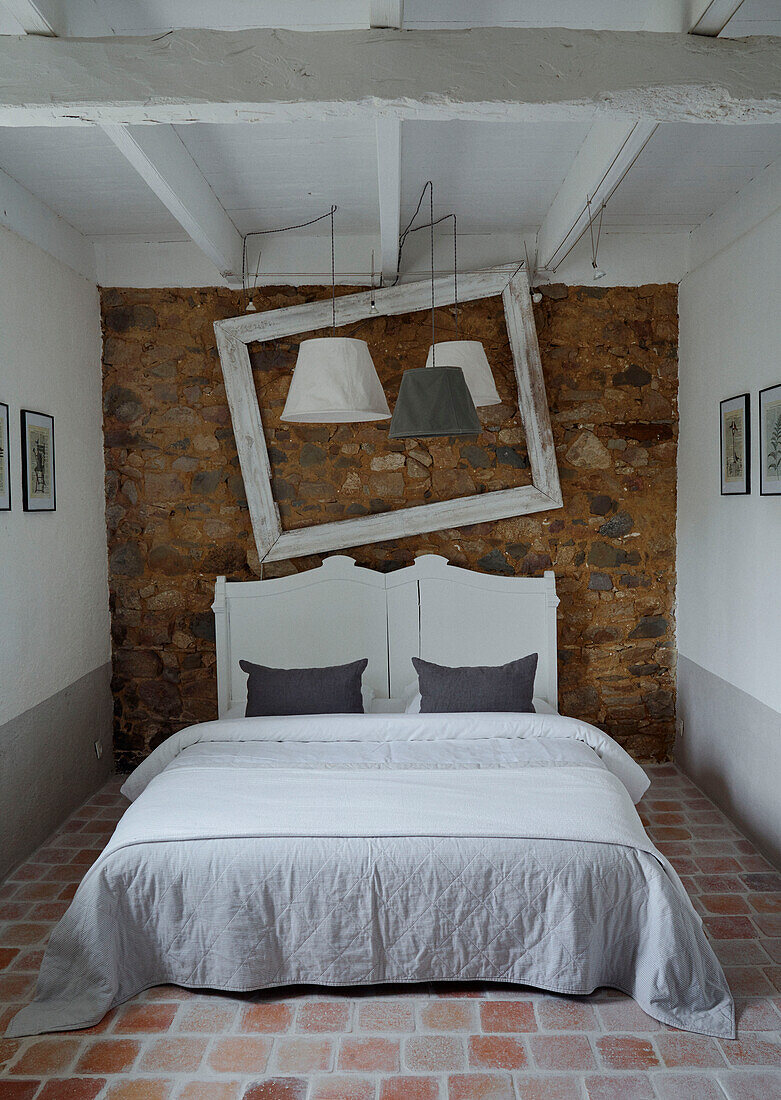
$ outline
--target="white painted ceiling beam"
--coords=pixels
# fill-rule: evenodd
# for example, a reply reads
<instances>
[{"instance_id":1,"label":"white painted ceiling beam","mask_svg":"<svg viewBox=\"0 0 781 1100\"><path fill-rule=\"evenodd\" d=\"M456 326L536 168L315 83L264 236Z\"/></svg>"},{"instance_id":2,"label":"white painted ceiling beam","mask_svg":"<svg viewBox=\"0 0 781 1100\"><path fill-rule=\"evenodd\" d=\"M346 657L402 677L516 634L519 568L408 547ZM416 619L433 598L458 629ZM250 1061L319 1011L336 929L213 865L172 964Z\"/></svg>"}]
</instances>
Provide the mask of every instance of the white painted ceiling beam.
<instances>
[{"instance_id":1,"label":"white painted ceiling beam","mask_svg":"<svg viewBox=\"0 0 781 1100\"><path fill-rule=\"evenodd\" d=\"M376 128L380 233L380 268L384 284L392 282L398 274L398 257L401 205L401 140L401 120L396 117L382 117L377 119Z\"/></svg>"},{"instance_id":2,"label":"white painted ceiling beam","mask_svg":"<svg viewBox=\"0 0 781 1100\"><path fill-rule=\"evenodd\" d=\"M597 215L601 204L607 202L656 129L656 122L621 118L597 119L584 141L543 220L537 236L537 265L539 269L553 272L589 227L589 213L585 198L590 198L592 215Z\"/></svg>"},{"instance_id":3,"label":"white painted ceiling beam","mask_svg":"<svg viewBox=\"0 0 781 1100\"><path fill-rule=\"evenodd\" d=\"M51 37L56 36L58 32L52 19L45 9L44 5L33 0L0 0L0 9L9 15L19 28L15 33L21 33ZM2 33L13 33L9 30Z\"/></svg>"},{"instance_id":4,"label":"white painted ceiling beam","mask_svg":"<svg viewBox=\"0 0 781 1100\"><path fill-rule=\"evenodd\" d=\"M240 275L242 268L242 238L173 128L169 126L131 127L106 123L104 131L192 239L218 268L223 276Z\"/></svg>"},{"instance_id":5,"label":"white painted ceiling beam","mask_svg":"<svg viewBox=\"0 0 781 1100\"><path fill-rule=\"evenodd\" d=\"M584 109L594 108L662 121L760 122L781 120L780 41L770 38L721 41L687 35L510 28L473 30L467 34L433 31L421 37L403 32L352 31L314 33L258 30L242 32L182 31L157 39L51 39L34 36L0 38L0 125L69 125L98 123L275 121L366 117L388 108L405 118L518 120L571 118Z\"/></svg>"},{"instance_id":6,"label":"white painted ceiling beam","mask_svg":"<svg viewBox=\"0 0 781 1100\"><path fill-rule=\"evenodd\" d=\"M0 170L0 223L21 237L37 246L81 275L95 282L95 257L92 242L48 207L39 199L6 173Z\"/></svg>"},{"instance_id":7,"label":"white painted ceiling beam","mask_svg":"<svg viewBox=\"0 0 781 1100\"><path fill-rule=\"evenodd\" d=\"M404 13L404 0L369 0L369 25L373 28L402 29Z\"/></svg>"},{"instance_id":8,"label":"white painted ceiling beam","mask_svg":"<svg viewBox=\"0 0 781 1100\"><path fill-rule=\"evenodd\" d=\"M700 0L698 6L702 9L691 27L690 34L714 37L719 36L742 5L745 0L706 0L705 4Z\"/></svg>"}]
</instances>

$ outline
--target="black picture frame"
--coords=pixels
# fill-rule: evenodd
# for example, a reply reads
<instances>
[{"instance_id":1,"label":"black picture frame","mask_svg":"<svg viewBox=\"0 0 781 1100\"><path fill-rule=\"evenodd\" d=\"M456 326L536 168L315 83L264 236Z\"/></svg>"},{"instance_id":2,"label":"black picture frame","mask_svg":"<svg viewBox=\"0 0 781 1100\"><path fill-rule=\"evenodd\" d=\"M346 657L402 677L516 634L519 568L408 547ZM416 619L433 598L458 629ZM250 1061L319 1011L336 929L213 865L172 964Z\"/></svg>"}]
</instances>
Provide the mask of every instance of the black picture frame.
<instances>
[{"instance_id":1,"label":"black picture frame","mask_svg":"<svg viewBox=\"0 0 781 1100\"><path fill-rule=\"evenodd\" d=\"M771 489L766 488L765 481L765 450L767 443L765 436L766 428L766 418L763 414L764 395L777 391L781 401L781 383L767 387L759 391L758 411L759 419L759 439L760 453L759 458L760 480L760 496L781 496L781 486L776 486Z\"/></svg>"},{"instance_id":2,"label":"black picture frame","mask_svg":"<svg viewBox=\"0 0 781 1100\"><path fill-rule=\"evenodd\" d=\"M9 407L6 403L0 402L0 512L11 511L12 506L11 485L10 454L10 418Z\"/></svg>"},{"instance_id":3,"label":"black picture frame","mask_svg":"<svg viewBox=\"0 0 781 1100\"><path fill-rule=\"evenodd\" d=\"M56 511L56 490L55 435L54 416L26 409L21 409L20 413L21 433L22 481L23 510L27 512L49 512ZM49 432L50 446L50 473L51 493L40 497L34 490L31 494L31 478L38 477L46 478L46 458L42 457L40 470L37 465L31 470L28 461L28 432L31 427L47 428ZM39 422L35 425L33 418Z\"/></svg>"},{"instance_id":4,"label":"black picture frame","mask_svg":"<svg viewBox=\"0 0 781 1100\"><path fill-rule=\"evenodd\" d=\"M750 393L746 392L721 401L719 406L720 468L720 483L722 496L736 496L751 495L751 412ZM725 480L724 417L725 413L733 410L725 410L725 406L733 406L734 412L740 409L743 415L744 432L743 449L743 475L737 487L725 488Z\"/></svg>"}]
</instances>

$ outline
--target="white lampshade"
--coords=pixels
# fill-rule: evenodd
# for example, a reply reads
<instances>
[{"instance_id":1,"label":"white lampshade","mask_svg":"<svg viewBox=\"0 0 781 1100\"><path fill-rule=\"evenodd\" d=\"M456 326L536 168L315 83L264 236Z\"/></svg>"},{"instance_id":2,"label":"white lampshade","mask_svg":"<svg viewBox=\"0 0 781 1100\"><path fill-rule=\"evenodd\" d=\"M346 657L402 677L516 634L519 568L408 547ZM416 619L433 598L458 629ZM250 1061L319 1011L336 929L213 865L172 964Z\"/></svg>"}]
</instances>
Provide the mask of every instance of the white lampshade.
<instances>
[{"instance_id":1,"label":"white lampshade","mask_svg":"<svg viewBox=\"0 0 781 1100\"><path fill-rule=\"evenodd\" d=\"M426 367L459 367L463 371L470 394L476 407L500 404L501 402L483 346L479 341L458 340L435 343L436 353L434 358L434 347L429 348Z\"/></svg>"},{"instance_id":2,"label":"white lampshade","mask_svg":"<svg viewBox=\"0 0 781 1100\"><path fill-rule=\"evenodd\" d=\"M308 339L301 343L281 421L304 423L333 423L373 421L391 419L388 403L365 341L338 337Z\"/></svg>"}]
</instances>

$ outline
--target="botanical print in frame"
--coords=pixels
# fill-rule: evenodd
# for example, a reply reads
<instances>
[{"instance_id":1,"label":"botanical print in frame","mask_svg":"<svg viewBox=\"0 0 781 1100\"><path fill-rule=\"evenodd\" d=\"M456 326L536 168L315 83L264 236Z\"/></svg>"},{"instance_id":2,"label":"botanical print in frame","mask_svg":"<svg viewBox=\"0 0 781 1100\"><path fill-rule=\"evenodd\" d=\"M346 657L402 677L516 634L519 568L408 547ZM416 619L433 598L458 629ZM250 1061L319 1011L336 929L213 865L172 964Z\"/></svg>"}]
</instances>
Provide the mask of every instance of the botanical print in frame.
<instances>
[{"instance_id":1,"label":"botanical print in frame","mask_svg":"<svg viewBox=\"0 0 781 1100\"><path fill-rule=\"evenodd\" d=\"M28 410L21 410L23 508L27 511L53 511L56 507L54 433L54 417Z\"/></svg>"},{"instance_id":2,"label":"botanical print in frame","mask_svg":"<svg viewBox=\"0 0 781 1100\"><path fill-rule=\"evenodd\" d=\"M720 402L720 419L721 495L745 495L750 493L750 459L751 449L750 426L750 395L746 393Z\"/></svg>"},{"instance_id":3,"label":"botanical print in frame","mask_svg":"<svg viewBox=\"0 0 781 1100\"><path fill-rule=\"evenodd\" d=\"M9 432L9 408L7 404L0 403L0 511L10 510L11 506L10 483L10 455Z\"/></svg>"},{"instance_id":4,"label":"botanical print in frame","mask_svg":"<svg viewBox=\"0 0 781 1100\"><path fill-rule=\"evenodd\" d=\"M759 398L760 436L760 495L781 495L781 384L760 391Z\"/></svg>"}]
</instances>

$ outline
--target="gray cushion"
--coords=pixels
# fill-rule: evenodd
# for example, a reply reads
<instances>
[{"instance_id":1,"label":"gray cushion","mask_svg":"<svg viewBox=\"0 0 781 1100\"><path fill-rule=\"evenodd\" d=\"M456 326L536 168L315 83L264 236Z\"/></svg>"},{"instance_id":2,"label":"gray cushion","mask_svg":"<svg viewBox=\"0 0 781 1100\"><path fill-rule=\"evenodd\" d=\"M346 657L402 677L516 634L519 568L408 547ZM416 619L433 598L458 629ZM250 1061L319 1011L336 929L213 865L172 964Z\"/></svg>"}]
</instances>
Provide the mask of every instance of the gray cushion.
<instances>
[{"instance_id":1,"label":"gray cushion","mask_svg":"<svg viewBox=\"0 0 781 1100\"><path fill-rule=\"evenodd\" d=\"M248 674L246 717L304 714L363 713L364 708L361 687L361 679L369 660L365 658L346 664L321 668L279 669L262 666L243 660L239 662L241 669Z\"/></svg>"},{"instance_id":2,"label":"gray cushion","mask_svg":"<svg viewBox=\"0 0 781 1100\"><path fill-rule=\"evenodd\" d=\"M444 666L413 657L413 664L418 674L421 699L421 712L534 712L533 689L539 654L534 653L521 659L499 666L452 667Z\"/></svg>"}]
</instances>

